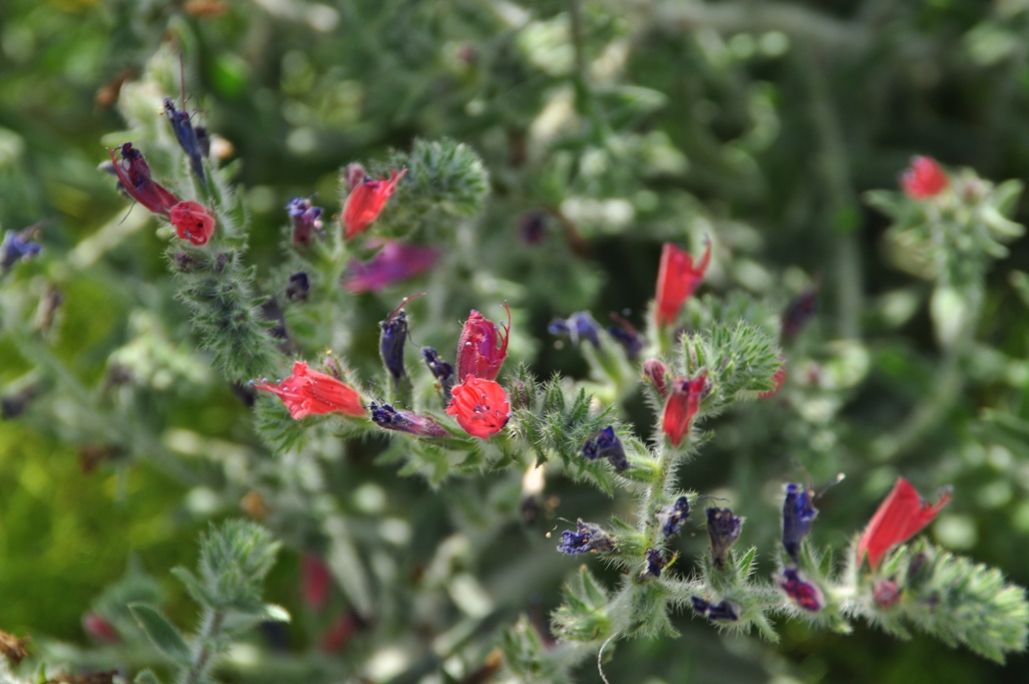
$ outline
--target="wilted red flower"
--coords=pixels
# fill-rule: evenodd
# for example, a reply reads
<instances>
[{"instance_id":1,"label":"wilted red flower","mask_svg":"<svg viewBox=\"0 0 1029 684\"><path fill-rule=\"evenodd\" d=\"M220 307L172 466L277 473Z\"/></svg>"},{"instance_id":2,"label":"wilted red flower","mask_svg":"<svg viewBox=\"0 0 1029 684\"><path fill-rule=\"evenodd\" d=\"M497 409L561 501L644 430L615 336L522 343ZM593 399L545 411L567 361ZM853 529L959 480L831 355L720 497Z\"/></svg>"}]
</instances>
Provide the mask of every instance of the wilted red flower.
<instances>
[{"instance_id":1,"label":"wilted red flower","mask_svg":"<svg viewBox=\"0 0 1029 684\"><path fill-rule=\"evenodd\" d=\"M305 553L302 558L301 573L301 585L304 603L311 609L315 611L320 611L324 609L328 601L332 583L331 571L319 557L311 553Z\"/></svg>"},{"instance_id":2,"label":"wilted red flower","mask_svg":"<svg viewBox=\"0 0 1029 684\"><path fill-rule=\"evenodd\" d=\"M90 612L83 615L82 624L85 631L91 636L99 640L113 643L117 643L121 641L120 636L112 624L99 614L94 612Z\"/></svg>"},{"instance_id":3,"label":"wilted red flower","mask_svg":"<svg viewBox=\"0 0 1029 684\"><path fill-rule=\"evenodd\" d=\"M913 199L926 199L936 195L948 186L949 180L945 172L934 159L924 156L917 156L912 159L909 167L903 172L900 183L905 193Z\"/></svg>"},{"instance_id":4,"label":"wilted red flower","mask_svg":"<svg viewBox=\"0 0 1029 684\"><path fill-rule=\"evenodd\" d=\"M342 284L345 288L354 293L380 290L394 283L402 281L420 274L432 268L439 256L439 252L434 248L426 246L410 245L395 241L387 241L379 252L370 260L364 263L352 259Z\"/></svg>"},{"instance_id":5,"label":"wilted red flower","mask_svg":"<svg viewBox=\"0 0 1029 684\"><path fill-rule=\"evenodd\" d=\"M951 498L950 490L944 490L936 504L932 505L920 497L917 491L909 482L902 478L898 478L892 490L880 506L860 538L857 548L857 563L861 562L867 552L870 568L875 570L882 559L891 548L906 541L919 532L933 520L939 511Z\"/></svg>"},{"instance_id":6,"label":"wilted red flower","mask_svg":"<svg viewBox=\"0 0 1029 684\"><path fill-rule=\"evenodd\" d=\"M702 372L698 377L691 379L681 375L670 382L670 392L664 408L662 420L662 430L674 446L678 447L689 431L692 419L699 409L700 400L706 384L706 372Z\"/></svg>"},{"instance_id":7,"label":"wilted red flower","mask_svg":"<svg viewBox=\"0 0 1029 684\"><path fill-rule=\"evenodd\" d=\"M507 394L499 383L469 375L463 382L452 389L452 399L446 410L447 414L455 417L458 423L468 434L485 440L500 431L506 424L510 416L510 407Z\"/></svg>"},{"instance_id":8,"label":"wilted red flower","mask_svg":"<svg viewBox=\"0 0 1029 684\"><path fill-rule=\"evenodd\" d=\"M786 364L784 362L775 373L772 378L775 383L775 387L770 390L758 393L758 397L762 399L770 398L776 395L780 391L786 380L787 376Z\"/></svg>"},{"instance_id":9,"label":"wilted red flower","mask_svg":"<svg viewBox=\"0 0 1029 684\"><path fill-rule=\"evenodd\" d=\"M696 265L694 265L692 255L672 243L664 243L657 282L655 319L658 326L674 323L681 307L702 280L710 260L711 244L708 240L704 255Z\"/></svg>"},{"instance_id":10,"label":"wilted red flower","mask_svg":"<svg viewBox=\"0 0 1029 684\"><path fill-rule=\"evenodd\" d=\"M114 166L114 171L124 191L132 198L153 213L168 216L171 210L180 201L175 195L159 184L152 180L151 171L141 152L133 147L129 141L120 146L121 162L117 159L113 150L108 151Z\"/></svg>"},{"instance_id":11,"label":"wilted red flower","mask_svg":"<svg viewBox=\"0 0 1029 684\"><path fill-rule=\"evenodd\" d=\"M356 170L347 169L347 178L351 188L343 209L342 221L345 231L345 239L349 239L365 230L379 215L388 200L394 192L397 184L407 173L406 167L398 173L391 169L389 178L374 179L365 175L359 182L354 182L358 168L363 176L363 170L358 166L352 165Z\"/></svg>"},{"instance_id":12,"label":"wilted red flower","mask_svg":"<svg viewBox=\"0 0 1029 684\"><path fill-rule=\"evenodd\" d=\"M307 364L301 361L296 361L291 376L276 384L263 381L254 385L256 389L271 392L277 395L288 408L293 419L298 420L312 414L319 415L336 412L353 417L365 417L366 413L358 392L330 375L310 370Z\"/></svg>"},{"instance_id":13,"label":"wilted red flower","mask_svg":"<svg viewBox=\"0 0 1029 684\"><path fill-rule=\"evenodd\" d=\"M175 228L179 238L186 240L197 246L205 245L213 234L216 226L215 219L203 205L194 201L183 201L172 207L170 213L170 221Z\"/></svg>"},{"instance_id":14,"label":"wilted red flower","mask_svg":"<svg viewBox=\"0 0 1029 684\"><path fill-rule=\"evenodd\" d=\"M467 376L473 375L482 380L494 380L498 374L506 357L511 321L510 310L505 302L504 306L508 316L508 323L502 335L497 325L485 318L476 310L471 311L459 339L456 364L458 381L463 382Z\"/></svg>"}]
</instances>

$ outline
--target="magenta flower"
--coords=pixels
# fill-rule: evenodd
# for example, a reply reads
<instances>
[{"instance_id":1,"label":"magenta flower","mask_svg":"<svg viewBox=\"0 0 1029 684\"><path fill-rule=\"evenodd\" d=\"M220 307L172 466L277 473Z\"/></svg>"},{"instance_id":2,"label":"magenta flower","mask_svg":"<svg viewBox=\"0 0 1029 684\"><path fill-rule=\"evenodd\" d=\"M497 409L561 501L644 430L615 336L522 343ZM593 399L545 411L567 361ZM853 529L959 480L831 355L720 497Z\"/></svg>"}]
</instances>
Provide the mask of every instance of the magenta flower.
<instances>
[{"instance_id":1,"label":"magenta flower","mask_svg":"<svg viewBox=\"0 0 1029 684\"><path fill-rule=\"evenodd\" d=\"M412 245L394 241L386 241L380 251L370 260L364 263L352 260L342 283L350 292L357 293L380 290L394 283L408 279L431 269L439 257L438 251L432 247Z\"/></svg>"}]
</instances>

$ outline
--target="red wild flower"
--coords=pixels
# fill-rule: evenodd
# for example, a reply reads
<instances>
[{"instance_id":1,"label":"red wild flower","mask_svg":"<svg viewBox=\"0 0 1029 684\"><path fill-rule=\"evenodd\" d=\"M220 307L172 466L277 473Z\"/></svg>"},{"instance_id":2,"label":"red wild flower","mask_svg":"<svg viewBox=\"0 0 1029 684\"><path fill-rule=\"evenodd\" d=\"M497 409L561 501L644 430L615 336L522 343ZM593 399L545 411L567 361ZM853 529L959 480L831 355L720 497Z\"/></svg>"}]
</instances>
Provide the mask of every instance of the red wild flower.
<instances>
[{"instance_id":1,"label":"red wild flower","mask_svg":"<svg viewBox=\"0 0 1029 684\"><path fill-rule=\"evenodd\" d=\"M342 651L347 646L354 635L359 629L365 626L365 622L355 613L351 611L337 619L325 632L322 636L320 646L322 650L329 653Z\"/></svg>"},{"instance_id":2,"label":"red wild flower","mask_svg":"<svg viewBox=\"0 0 1029 684\"><path fill-rule=\"evenodd\" d=\"M205 245L214 233L216 223L214 218L202 204L194 201L183 201L172 207L170 214L170 221L175 228L179 238L186 240L197 246Z\"/></svg>"},{"instance_id":3,"label":"red wild flower","mask_svg":"<svg viewBox=\"0 0 1029 684\"><path fill-rule=\"evenodd\" d=\"M670 382L670 392L664 408L662 420L662 430L674 446L678 447L689 431L692 420L699 408L700 400L706 384L706 372L702 372L698 377L691 379L681 375Z\"/></svg>"},{"instance_id":4,"label":"red wild flower","mask_svg":"<svg viewBox=\"0 0 1029 684\"><path fill-rule=\"evenodd\" d=\"M455 417L457 422L468 434L485 440L500 431L506 424L510 416L510 407L507 394L500 384L490 380L481 379L473 375L469 375L462 384L455 386L452 390L452 399L446 410L447 414Z\"/></svg>"},{"instance_id":5,"label":"red wild flower","mask_svg":"<svg viewBox=\"0 0 1029 684\"><path fill-rule=\"evenodd\" d=\"M376 219L395 190L396 184L407 174L407 168L403 169L398 173L394 170L390 171L389 178L374 179L365 175L359 166L353 165L347 167L347 179L351 189L343 209L342 221L345 231L345 239L349 239L362 232ZM357 179L358 169L363 178Z\"/></svg>"},{"instance_id":6,"label":"red wild flower","mask_svg":"<svg viewBox=\"0 0 1029 684\"><path fill-rule=\"evenodd\" d=\"M928 199L938 194L948 185L949 180L945 172L935 160L929 157L917 156L912 159L909 167L902 174L900 182L905 193L913 199Z\"/></svg>"},{"instance_id":7,"label":"red wild flower","mask_svg":"<svg viewBox=\"0 0 1029 684\"><path fill-rule=\"evenodd\" d=\"M256 389L271 392L277 395L288 408L293 419L298 420L312 414L321 415L336 412L353 417L365 417L366 413L358 392L330 375L310 370L307 364L301 361L296 361L291 376L276 384L263 381L254 385Z\"/></svg>"},{"instance_id":8,"label":"red wild flower","mask_svg":"<svg viewBox=\"0 0 1029 684\"><path fill-rule=\"evenodd\" d=\"M933 520L939 511L952 498L948 489L944 491L934 506L921 498L915 488L903 478L898 478L893 488L876 512L860 538L857 548L857 561L859 565L867 552L870 568L875 570L886 553L894 546L905 542L919 532Z\"/></svg>"},{"instance_id":9,"label":"red wild flower","mask_svg":"<svg viewBox=\"0 0 1029 684\"><path fill-rule=\"evenodd\" d=\"M315 611L321 611L327 605L332 584L332 578L330 570L319 557L311 553L305 553L302 558L301 577L302 590L304 602L309 608Z\"/></svg>"},{"instance_id":10,"label":"red wild flower","mask_svg":"<svg viewBox=\"0 0 1029 684\"><path fill-rule=\"evenodd\" d=\"M432 247L407 244L395 241L386 241L380 251L371 259L364 263L352 259L342 284L345 288L354 293L378 291L392 284L418 275L432 268L439 256L439 252Z\"/></svg>"},{"instance_id":11,"label":"red wild flower","mask_svg":"<svg viewBox=\"0 0 1029 684\"><path fill-rule=\"evenodd\" d=\"M696 288L703 278L711 257L711 242L707 241L706 250L698 263L694 265L692 255L672 243L664 243L657 282L655 319L658 326L673 324L683 304Z\"/></svg>"},{"instance_id":12,"label":"red wild flower","mask_svg":"<svg viewBox=\"0 0 1029 684\"><path fill-rule=\"evenodd\" d=\"M141 152L133 147L131 142L127 142L120 147L121 161L117 159L113 150L108 151L114 166L114 171L126 193L135 200L153 213L168 216L170 211L180 201L175 195L159 184L152 180L151 171Z\"/></svg>"},{"instance_id":13,"label":"red wild flower","mask_svg":"<svg viewBox=\"0 0 1029 684\"><path fill-rule=\"evenodd\" d=\"M484 317L477 310L471 310L460 337L456 360L458 382L463 382L467 376L473 375L482 380L495 380L506 357L511 323L510 310L505 302L504 307L507 312L508 322L502 335L498 326Z\"/></svg>"},{"instance_id":14,"label":"red wild flower","mask_svg":"<svg viewBox=\"0 0 1029 684\"><path fill-rule=\"evenodd\" d=\"M784 362L775 373L771 379L776 383L773 389L758 393L758 397L762 399L770 398L776 395L782 388L787 378L787 372L785 362Z\"/></svg>"},{"instance_id":15,"label":"red wild flower","mask_svg":"<svg viewBox=\"0 0 1029 684\"><path fill-rule=\"evenodd\" d=\"M87 612L82 619L82 624L85 631L91 636L101 641L112 643L117 643L121 641L120 635L111 623L99 614L95 612Z\"/></svg>"},{"instance_id":16,"label":"red wild flower","mask_svg":"<svg viewBox=\"0 0 1029 684\"><path fill-rule=\"evenodd\" d=\"M667 396L667 380L668 370L664 363L656 359L649 359L644 362L642 369L643 377L652 385L659 396L664 400Z\"/></svg>"}]
</instances>

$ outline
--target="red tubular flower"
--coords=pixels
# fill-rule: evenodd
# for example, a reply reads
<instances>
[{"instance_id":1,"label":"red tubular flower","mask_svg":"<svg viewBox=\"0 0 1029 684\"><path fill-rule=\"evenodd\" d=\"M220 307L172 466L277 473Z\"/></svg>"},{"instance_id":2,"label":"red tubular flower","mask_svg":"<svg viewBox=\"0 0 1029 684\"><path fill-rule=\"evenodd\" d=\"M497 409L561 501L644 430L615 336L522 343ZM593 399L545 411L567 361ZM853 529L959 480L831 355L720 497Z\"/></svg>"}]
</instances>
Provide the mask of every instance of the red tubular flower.
<instances>
[{"instance_id":1,"label":"red tubular flower","mask_svg":"<svg viewBox=\"0 0 1029 684\"><path fill-rule=\"evenodd\" d=\"M355 260L351 261L342 284L345 288L354 293L378 291L394 283L402 281L420 274L432 268L439 256L439 252L431 247L405 244L397 241L387 241L379 252L370 260L364 263Z\"/></svg>"},{"instance_id":2,"label":"red tubular flower","mask_svg":"<svg viewBox=\"0 0 1029 684\"><path fill-rule=\"evenodd\" d=\"M762 399L770 398L776 395L782 388L787 378L787 372L785 363L783 363L775 373L772 378L775 383L775 387L770 390L758 393L758 397Z\"/></svg>"},{"instance_id":3,"label":"red tubular flower","mask_svg":"<svg viewBox=\"0 0 1029 684\"><path fill-rule=\"evenodd\" d=\"M857 561L859 565L867 552L869 564L872 570L876 569L881 560L892 547L905 542L919 532L935 518L939 511L951 498L950 491L944 491L935 505L931 505L920 497L917 491L909 482L902 478L898 478L893 488L876 512L860 538L857 548Z\"/></svg>"},{"instance_id":4,"label":"red tubular flower","mask_svg":"<svg viewBox=\"0 0 1029 684\"><path fill-rule=\"evenodd\" d=\"M673 324L683 304L702 280L710 260L711 244L708 240L704 255L695 266L691 255L672 243L664 243L657 282L655 319L658 326Z\"/></svg>"},{"instance_id":5,"label":"red tubular flower","mask_svg":"<svg viewBox=\"0 0 1029 684\"><path fill-rule=\"evenodd\" d=\"M458 423L468 434L485 440L500 431L506 424L510 416L510 407L507 394L499 383L469 375L463 382L452 389L452 399L446 410L447 414L455 417Z\"/></svg>"},{"instance_id":6,"label":"red tubular flower","mask_svg":"<svg viewBox=\"0 0 1029 684\"><path fill-rule=\"evenodd\" d=\"M304 603L311 609L315 611L321 611L327 605L332 584L332 578L330 570L318 556L310 553L305 553L302 558L301 575L301 585Z\"/></svg>"},{"instance_id":7,"label":"red tubular flower","mask_svg":"<svg viewBox=\"0 0 1029 684\"><path fill-rule=\"evenodd\" d=\"M678 447L689 431L692 419L698 410L700 401L706 382L706 372L702 372L697 378L692 379L682 376L673 379L670 384L670 392L664 408L662 420L662 430L674 446Z\"/></svg>"},{"instance_id":8,"label":"red tubular flower","mask_svg":"<svg viewBox=\"0 0 1029 684\"><path fill-rule=\"evenodd\" d=\"M910 197L917 200L930 198L940 193L949 183L948 176L938 163L933 158L922 156L915 156L908 167L901 176L901 185L905 193Z\"/></svg>"},{"instance_id":9,"label":"red tubular flower","mask_svg":"<svg viewBox=\"0 0 1029 684\"><path fill-rule=\"evenodd\" d=\"M119 643L121 638L117 631L111 623L99 614L94 612L89 612L84 615L82 619L82 624L85 631L91 636L101 641L112 643Z\"/></svg>"},{"instance_id":10,"label":"red tubular flower","mask_svg":"<svg viewBox=\"0 0 1029 684\"><path fill-rule=\"evenodd\" d=\"M171 210L180 201L175 195L159 184L152 180L151 171L141 152L134 148L128 141L120 147L121 161L117 159L113 150L108 151L114 166L114 171L126 193L136 201L153 213L168 216Z\"/></svg>"},{"instance_id":11,"label":"red tubular flower","mask_svg":"<svg viewBox=\"0 0 1029 684\"><path fill-rule=\"evenodd\" d=\"M366 176L359 182L353 184L344 206L342 220L345 231L345 239L350 239L365 230L379 215L388 200L394 192L397 184L407 172L406 167L398 173L391 169L389 178L374 179ZM349 185L353 174L348 166L347 176Z\"/></svg>"},{"instance_id":12,"label":"red tubular flower","mask_svg":"<svg viewBox=\"0 0 1029 684\"><path fill-rule=\"evenodd\" d=\"M186 240L197 246L205 245L213 234L216 226L215 219L203 205L194 201L183 201L172 207L170 213L170 221L175 228L179 238Z\"/></svg>"},{"instance_id":13,"label":"red tubular flower","mask_svg":"<svg viewBox=\"0 0 1029 684\"><path fill-rule=\"evenodd\" d=\"M357 391L329 375L310 370L306 363L299 361L294 363L293 374L278 384L272 384L265 381L253 385L256 389L271 392L277 395L288 408L293 419L298 420L312 414L321 415L336 412L353 417L366 417L366 412Z\"/></svg>"},{"instance_id":14,"label":"red tubular flower","mask_svg":"<svg viewBox=\"0 0 1029 684\"><path fill-rule=\"evenodd\" d=\"M511 323L510 310L505 302L504 306L508 316L508 323L502 335L497 325L486 319L476 310L471 311L459 339L456 364L458 381L463 382L467 376L473 375L482 380L494 380L498 374L506 357Z\"/></svg>"}]
</instances>

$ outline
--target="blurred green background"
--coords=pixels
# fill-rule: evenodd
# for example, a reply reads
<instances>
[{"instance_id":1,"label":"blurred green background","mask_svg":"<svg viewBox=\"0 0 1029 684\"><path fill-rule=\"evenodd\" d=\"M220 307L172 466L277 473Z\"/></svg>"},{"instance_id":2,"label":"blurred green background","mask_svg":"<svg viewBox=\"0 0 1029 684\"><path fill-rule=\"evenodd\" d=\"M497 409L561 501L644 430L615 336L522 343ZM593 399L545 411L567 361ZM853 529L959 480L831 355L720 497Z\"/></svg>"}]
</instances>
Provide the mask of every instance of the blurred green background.
<instances>
[{"instance_id":1,"label":"blurred green background","mask_svg":"<svg viewBox=\"0 0 1029 684\"><path fill-rule=\"evenodd\" d=\"M41 220L47 257L19 267L20 292L39 294L41 278L59 282L65 301L46 347L85 387L101 384L116 349L145 373L137 396L157 435L187 429L225 446L255 444L246 407L191 354L185 311L173 302L160 241L138 207L122 225L123 236L92 259L84 241L118 232L122 200L97 165L107 157L100 138L126 126L115 106L119 84L141 76L150 57L173 37L188 44L187 87L201 122L230 144L251 214L251 257L263 278L276 263L286 201L313 194L329 214L339 210L338 168L444 135L469 143L490 167L492 195L478 229L482 272L517 286L536 373L584 376L586 366L572 347L552 344L547 322L576 310L625 311L638 324L653 292L661 241L714 232L726 249L705 286L716 292L746 290L781 307L809 279L822 278L821 311L810 336L817 341L859 337L870 368L867 379L847 395L838 426L783 438L769 408L750 423L729 423L690 471L689 486L703 492L810 472L821 483L843 468L852 476L824 502L818 540L844 546L899 471L924 488L951 481L959 494L932 531L941 543L1000 568L1015 582L1029 585L1029 463L1026 355L1029 313L1008 281L1011 270L1029 268L1029 246L1019 242L991 274L967 388L942 424L892 464L871 462L869 444L932 393L937 351L925 304L930 288L892 266L882 238L888 222L859 200L865 189L892 188L912 153L930 154L949 167L970 166L995 181L1029 175L1029 3L1022 0L835 0L784 2L395 0L312 2L297 0L4 0L0 5L0 227L17 230ZM161 448L128 466L82 471L80 445L63 430L60 417L74 400L52 397L47 410L0 421L0 629L86 643L79 619L104 587L122 575L131 553L164 582L170 615L187 625L194 611L166 569L194 562L196 534L210 516L239 512L205 500L205 486L183 482ZM607 670L610 680L832 682L1026 681L1029 659L1021 654L1002 668L923 636L902 643L862 626L850 637L813 633L798 624L783 625L784 641L773 649L750 639L726 639L685 615L680 640L626 642ZM397 501L430 494L422 481L398 478L359 454L347 476L379 484ZM8 396L35 362L0 331L0 385ZM269 598L300 612L295 551L286 551L274 573ZM554 483L565 517L610 505L567 483ZM547 212L545 239L536 246L521 239L522 222L533 211ZM368 297L358 304L366 335L393 300ZM424 524L436 539L449 529L446 514L429 501ZM540 578L540 610L554 606L560 574ZM754 540L771 545L779 527L772 519L752 522ZM983 407L1010 412L1015 428L983 421ZM638 397L629 408L645 432L651 423ZM301 622L290 629L296 645L314 639ZM581 681L597 680L595 667L583 666ZM1024 201L1015 220L1029 219ZM521 544L523 530L504 538ZM702 534L688 548L700 552Z\"/></svg>"}]
</instances>

